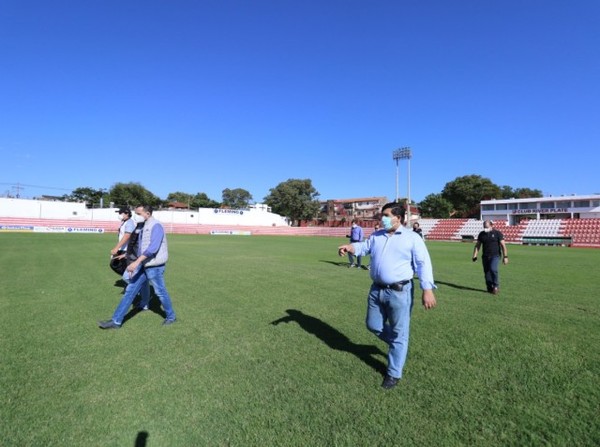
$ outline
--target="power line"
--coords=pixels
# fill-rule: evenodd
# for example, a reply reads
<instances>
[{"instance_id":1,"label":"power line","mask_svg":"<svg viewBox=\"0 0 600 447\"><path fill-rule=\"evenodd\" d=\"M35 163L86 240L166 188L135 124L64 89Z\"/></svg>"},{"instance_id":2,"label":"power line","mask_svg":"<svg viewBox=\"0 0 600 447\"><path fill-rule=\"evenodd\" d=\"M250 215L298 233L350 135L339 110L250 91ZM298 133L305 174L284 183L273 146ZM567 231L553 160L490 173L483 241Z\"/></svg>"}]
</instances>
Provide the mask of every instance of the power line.
<instances>
[{"instance_id":1,"label":"power line","mask_svg":"<svg viewBox=\"0 0 600 447\"><path fill-rule=\"evenodd\" d=\"M25 184L18 182L0 182L0 185L9 185L18 189L23 189L19 187L23 187L35 188L48 189L57 190L68 191L72 191L73 189L64 188L47 186L33 185L29 184Z\"/></svg>"}]
</instances>

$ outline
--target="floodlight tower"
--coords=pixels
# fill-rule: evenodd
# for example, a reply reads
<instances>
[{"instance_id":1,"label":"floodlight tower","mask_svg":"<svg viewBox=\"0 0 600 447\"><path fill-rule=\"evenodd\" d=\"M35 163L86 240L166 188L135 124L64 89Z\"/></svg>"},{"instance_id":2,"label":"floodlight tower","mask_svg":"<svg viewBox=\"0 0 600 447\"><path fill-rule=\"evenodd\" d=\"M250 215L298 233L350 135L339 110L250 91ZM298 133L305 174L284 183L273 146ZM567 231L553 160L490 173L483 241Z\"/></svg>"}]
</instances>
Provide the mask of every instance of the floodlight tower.
<instances>
[{"instance_id":1,"label":"floodlight tower","mask_svg":"<svg viewBox=\"0 0 600 447\"><path fill-rule=\"evenodd\" d=\"M403 147L393 151L393 158L396 162L396 203L399 199L398 187L399 175L399 160L405 159L408 160L407 180L408 184L407 191L407 217L406 219L407 225L410 221L410 160L412 157L412 151L410 147Z\"/></svg>"}]
</instances>

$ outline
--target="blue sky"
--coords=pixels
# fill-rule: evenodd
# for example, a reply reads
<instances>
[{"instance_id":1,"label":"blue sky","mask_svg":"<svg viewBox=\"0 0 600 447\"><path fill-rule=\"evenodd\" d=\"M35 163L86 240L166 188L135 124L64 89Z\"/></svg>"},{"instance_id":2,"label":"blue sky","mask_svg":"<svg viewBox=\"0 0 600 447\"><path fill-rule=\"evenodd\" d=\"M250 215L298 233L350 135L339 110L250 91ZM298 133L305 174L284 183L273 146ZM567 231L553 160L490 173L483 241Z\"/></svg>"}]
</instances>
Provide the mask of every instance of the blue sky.
<instances>
[{"instance_id":1,"label":"blue sky","mask_svg":"<svg viewBox=\"0 0 600 447\"><path fill-rule=\"evenodd\" d=\"M394 199L396 167L391 154L398 147L411 146L411 197L418 202L460 175L479 174L502 186L538 188L546 195L600 193L598 171L600 164L600 1L513 0L497 1L467 0L317 0L94 0L78 1L2 0L0 7L0 196L22 184L21 196L62 195L77 187L110 188L115 182L139 182L162 199L173 191L202 192L219 201L223 189L245 188L259 203L276 184L291 178L310 178L323 199L381 196ZM400 163L400 196L406 195L407 162Z\"/></svg>"}]
</instances>

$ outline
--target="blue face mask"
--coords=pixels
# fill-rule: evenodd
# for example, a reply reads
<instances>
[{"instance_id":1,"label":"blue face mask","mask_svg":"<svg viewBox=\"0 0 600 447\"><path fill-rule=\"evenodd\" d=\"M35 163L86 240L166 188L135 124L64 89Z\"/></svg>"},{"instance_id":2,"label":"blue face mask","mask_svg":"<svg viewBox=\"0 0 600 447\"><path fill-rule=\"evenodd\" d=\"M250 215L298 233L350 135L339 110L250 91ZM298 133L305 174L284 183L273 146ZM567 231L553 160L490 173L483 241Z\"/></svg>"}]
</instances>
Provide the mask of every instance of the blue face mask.
<instances>
[{"instance_id":1,"label":"blue face mask","mask_svg":"<svg viewBox=\"0 0 600 447\"><path fill-rule=\"evenodd\" d=\"M383 216L381 220L383 228L386 230L390 230L393 227L392 222L392 218L388 216Z\"/></svg>"}]
</instances>

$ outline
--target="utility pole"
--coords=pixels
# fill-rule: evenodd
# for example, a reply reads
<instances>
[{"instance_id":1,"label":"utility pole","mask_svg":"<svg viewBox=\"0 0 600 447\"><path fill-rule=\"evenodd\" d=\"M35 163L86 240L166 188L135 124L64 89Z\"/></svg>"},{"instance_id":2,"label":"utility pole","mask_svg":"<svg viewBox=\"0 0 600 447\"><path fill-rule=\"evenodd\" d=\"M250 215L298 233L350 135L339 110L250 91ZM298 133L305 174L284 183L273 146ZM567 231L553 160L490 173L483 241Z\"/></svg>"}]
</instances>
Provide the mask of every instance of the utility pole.
<instances>
[{"instance_id":1,"label":"utility pole","mask_svg":"<svg viewBox=\"0 0 600 447\"><path fill-rule=\"evenodd\" d=\"M19 185L21 184L17 183L16 186L13 186L12 189L16 191L15 196L16 194L16 198L20 198L20 193L24 188Z\"/></svg>"}]
</instances>

